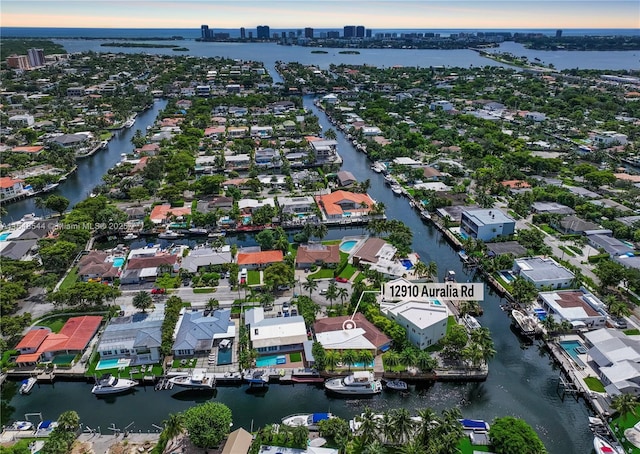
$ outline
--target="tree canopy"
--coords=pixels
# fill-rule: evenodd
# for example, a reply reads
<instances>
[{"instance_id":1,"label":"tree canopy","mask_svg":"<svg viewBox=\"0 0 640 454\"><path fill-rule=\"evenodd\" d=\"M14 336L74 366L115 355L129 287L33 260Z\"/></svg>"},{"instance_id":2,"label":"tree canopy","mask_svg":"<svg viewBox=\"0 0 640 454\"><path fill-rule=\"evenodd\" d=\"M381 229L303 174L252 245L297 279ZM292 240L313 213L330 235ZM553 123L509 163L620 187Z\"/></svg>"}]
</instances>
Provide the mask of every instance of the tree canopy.
<instances>
[{"instance_id":1,"label":"tree canopy","mask_svg":"<svg viewBox=\"0 0 640 454\"><path fill-rule=\"evenodd\" d=\"M546 454L546 450L537 433L524 420L509 416L501 418L497 418L491 426L489 433L493 448L497 454Z\"/></svg>"},{"instance_id":2,"label":"tree canopy","mask_svg":"<svg viewBox=\"0 0 640 454\"><path fill-rule=\"evenodd\" d=\"M223 439L228 435L232 421L232 412L226 405L216 402L209 402L187 409L183 415L183 423L189 434L191 441L197 446L203 448L213 448L219 446Z\"/></svg>"}]
</instances>

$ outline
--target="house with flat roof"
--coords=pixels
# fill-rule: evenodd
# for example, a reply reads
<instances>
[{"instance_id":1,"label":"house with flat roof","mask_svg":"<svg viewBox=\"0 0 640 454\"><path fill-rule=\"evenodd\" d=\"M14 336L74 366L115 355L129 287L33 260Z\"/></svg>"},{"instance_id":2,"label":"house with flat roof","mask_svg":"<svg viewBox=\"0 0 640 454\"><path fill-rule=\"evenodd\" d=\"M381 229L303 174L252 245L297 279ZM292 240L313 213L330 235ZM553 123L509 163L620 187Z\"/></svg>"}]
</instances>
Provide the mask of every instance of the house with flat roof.
<instances>
[{"instance_id":1,"label":"house with flat roof","mask_svg":"<svg viewBox=\"0 0 640 454\"><path fill-rule=\"evenodd\" d=\"M237 254L236 259L237 264L242 268L252 269L263 268L271 264L281 262L284 260L284 256L281 250L271 250L269 251L259 251L243 252L239 251Z\"/></svg>"},{"instance_id":2,"label":"house with flat roof","mask_svg":"<svg viewBox=\"0 0 640 454\"><path fill-rule=\"evenodd\" d=\"M447 327L447 319L450 314L445 303L438 300L417 298L415 299L408 298L393 302L381 301L380 308L383 314L388 318L396 322L405 329L407 338L412 345L422 350L435 344L446 335ZM399 282L409 283L409 281L402 279L398 279L390 283Z\"/></svg>"},{"instance_id":3,"label":"house with flat roof","mask_svg":"<svg viewBox=\"0 0 640 454\"><path fill-rule=\"evenodd\" d=\"M225 339L233 340L235 337L235 325L231 318L231 310L227 308L213 311L206 311L187 308L182 308L176 327L176 333L175 340L172 347L172 353L176 356L192 356L196 354L209 354L215 342Z\"/></svg>"},{"instance_id":4,"label":"house with flat roof","mask_svg":"<svg viewBox=\"0 0 640 454\"><path fill-rule=\"evenodd\" d=\"M548 314L553 315L556 320L560 322L565 320L571 323L574 328L581 328L594 329L604 327L607 319L604 304L594 295L585 289L581 288L578 290L567 290L544 292L540 292L538 296L538 301Z\"/></svg>"},{"instance_id":5,"label":"house with flat roof","mask_svg":"<svg viewBox=\"0 0 640 454\"><path fill-rule=\"evenodd\" d=\"M307 341L307 329L303 316L264 318L264 308L254 308L245 312L245 324L248 325L250 340L253 348L257 350L260 355L303 351L303 343Z\"/></svg>"},{"instance_id":6,"label":"house with flat roof","mask_svg":"<svg viewBox=\"0 0 640 454\"><path fill-rule=\"evenodd\" d=\"M347 218L365 216L370 212L375 202L368 194L354 193L342 190L338 190L329 194L314 196L317 204L321 211L323 218L330 220L338 220L343 218Z\"/></svg>"},{"instance_id":7,"label":"house with flat roof","mask_svg":"<svg viewBox=\"0 0 640 454\"><path fill-rule=\"evenodd\" d=\"M556 262L552 258L534 257L527 257L525 258L519 258L514 261L513 272L533 284L539 289L545 287L550 287L554 289L560 289L572 287L575 274Z\"/></svg>"},{"instance_id":8,"label":"house with flat roof","mask_svg":"<svg viewBox=\"0 0 640 454\"><path fill-rule=\"evenodd\" d=\"M193 273L197 272L199 268L206 266L227 264L232 262L231 249L229 245L225 245L222 247L217 249L209 247L197 247L189 251L188 255L182 258L181 269L183 269Z\"/></svg>"},{"instance_id":9,"label":"house with flat roof","mask_svg":"<svg viewBox=\"0 0 640 454\"><path fill-rule=\"evenodd\" d=\"M314 265L323 265L329 267L337 267L340 261L339 244L325 245L321 243L312 244L300 245L298 248L295 261L295 265L297 269L303 269L310 268Z\"/></svg>"},{"instance_id":10,"label":"house with flat roof","mask_svg":"<svg viewBox=\"0 0 640 454\"><path fill-rule=\"evenodd\" d=\"M515 233L515 221L509 216L497 209L479 209L466 209L462 211L461 222L461 230L473 238L485 241L490 241L498 237L511 235Z\"/></svg>"},{"instance_id":11,"label":"house with flat roof","mask_svg":"<svg viewBox=\"0 0 640 454\"><path fill-rule=\"evenodd\" d=\"M314 329L317 341L321 343L325 349L343 350L348 349L356 349L355 345L358 345L357 349L372 349L374 355L382 353L388 350L391 346L392 340L372 323L361 313L357 312L353 318L349 315L345 316L330 317L317 320L314 324ZM356 326L355 330L344 330L343 327L344 322L352 319ZM367 345L371 345L371 347L364 347ZM340 334L344 332L347 334Z\"/></svg>"},{"instance_id":12,"label":"house with flat roof","mask_svg":"<svg viewBox=\"0 0 640 454\"><path fill-rule=\"evenodd\" d=\"M23 353L17 358L16 363L21 366L28 365L33 365L43 361L50 361L58 355L68 355L82 353L86 348L93 337L96 333L102 321L103 316L82 316L69 318L58 333L49 332L47 336L42 339L42 333L32 334L27 333L23 339L24 341L28 336L32 336L20 347L32 353ZM38 341L40 342L34 352L33 348Z\"/></svg>"},{"instance_id":13,"label":"house with flat roof","mask_svg":"<svg viewBox=\"0 0 640 454\"><path fill-rule=\"evenodd\" d=\"M160 349L162 341L161 327L164 320L164 305L157 305L153 312L145 313L137 313L133 315L112 318L104 330L96 349L102 359L124 358L132 360L130 365L137 365L158 363L162 357Z\"/></svg>"},{"instance_id":14,"label":"house with flat roof","mask_svg":"<svg viewBox=\"0 0 640 454\"><path fill-rule=\"evenodd\" d=\"M288 213L293 215L315 213L316 205L314 198L311 196L298 196L296 197L278 197L277 201L282 213Z\"/></svg>"},{"instance_id":15,"label":"house with flat roof","mask_svg":"<svg viewBox=\"0 0 640 454\"><path fill-rule=\"evenodd\" d=\"M587 340L589 349L588 356L597 364L599 377L605 387L605 391L611 396L628 393L640 396L640 340L635 336L629 336L618 330L606 328L602 328L584 334L584 338Z\"/></svg>"}]
</instances>

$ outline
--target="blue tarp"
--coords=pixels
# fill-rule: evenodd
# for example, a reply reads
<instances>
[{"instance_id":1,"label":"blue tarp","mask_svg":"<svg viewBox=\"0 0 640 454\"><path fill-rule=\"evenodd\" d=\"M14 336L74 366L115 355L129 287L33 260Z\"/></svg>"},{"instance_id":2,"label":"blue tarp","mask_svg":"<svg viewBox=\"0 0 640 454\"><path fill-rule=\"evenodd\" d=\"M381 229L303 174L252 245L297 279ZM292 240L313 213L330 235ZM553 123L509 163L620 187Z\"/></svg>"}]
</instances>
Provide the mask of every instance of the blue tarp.
<instances>
[{"instance_id":1,"label":"blue tarp","mask_svg":"<svg viewBox=\"0 0 640 454\"><path fill-rule=\"evenodd\" d=\"M481 420L466 419L462 419L458 421L460 421L464 428L471 429L486 429L487 425L485 421Z\"/></svg>"},{"instance_id":2,"label":"blue tarp","mask_svg":"<svg viewBox=\"0 0 640 454\"><path fill-rule=\"evenodd\" d=\"M40 429L44 429L49 428L53 421L51 420L45 420L41 422L39 426Z\"/></svg>"},{"instance_id":3,"label":"blue tarp","mask_svg":"<svg viewBox=\"0 0 640 454\"><path fill-rule=\"evenodd\" d=\"M312 422L314 423L318 423L319 421L326 420L330 418L330 414L328 413L314 413L312 416Z\"/></svg>"}]
</instances>

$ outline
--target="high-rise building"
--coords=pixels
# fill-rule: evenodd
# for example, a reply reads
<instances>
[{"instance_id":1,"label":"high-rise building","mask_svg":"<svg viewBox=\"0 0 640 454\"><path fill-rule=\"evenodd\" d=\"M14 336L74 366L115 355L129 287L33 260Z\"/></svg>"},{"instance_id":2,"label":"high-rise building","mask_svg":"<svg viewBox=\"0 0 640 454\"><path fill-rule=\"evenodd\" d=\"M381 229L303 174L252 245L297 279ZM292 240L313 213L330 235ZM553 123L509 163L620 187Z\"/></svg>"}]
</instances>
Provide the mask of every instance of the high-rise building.
<instances>
[{"instance_id":1,"label":"high-rise building","mask_svg":"<svg viewBox=\"0 0 640 454\"><path fill-rule=\"evenodd\" d=\"M365 36L365 27L361 25L356 27L355 36L359 38L364 38Z\"/></svg>"},{"instance_id":2,"label":"high-rise building","mask_svg":"<svg viewBox=\"0 0 640 454\"><path fill-rule=\"evenodd\" d=\"M44 66L45 62L45 58L43 49L30 48L27 55L29 63L31 67L37 67Z\"/></svg>"},{"instance_id":3,"label":"high-rise building","mask_svg":"<svg viewBox=\"0 0 640 454\"><path fill-rule=\"evenodd\" d=\"M332 39L338 39L340 36L339 31L328 31L327 34L327 38Z\"/></svg>"},{"instance_id":4,"label":"high-rise building","mask_svg":"<svg viewBox=\"0 0 640 454\"><path fill-rule=\"evenodd\" d=\"M250 31L249 30L248 37L250 40L253 39L253 33L254 32Z\"/></svg>"},{"instance_id":5,"label":"high-rise building","mask_svg":"<svg viewBox=\"0 0 640 454\"><path fill-rule=\"evenodd\" d=\"M246 32L244 27L241 27L240 30L240 37L241 39L245 39L246 37Z\"/></svg>"},{"instance_id":6,"label":"high-rise building","mask_svg":"<svg viewBox=\"0 0 640 454\"><path fill-rule=\"evenodd\" d=\"M304 30L304 37L307 38L313 38L314 36L314 29L310 27L306 27Z\"/></svg>"},{"instance_id":7,"label":"high-rise building","mask_svg":"<svg viewBox=\"0 0 640 454\"><path fill-rule=\"evenodd\" d=\"M210 30L208 25L202 25L201 28L201 39L204 40L211 39L212 35L212 31Z\"/></svg>"},{"instance_id":8,"label":"high-rise building","mask_svg":"<svg viewBox=\"0 0 640 454\"><path fill-rule=\"evenodd\" d=\"M557 38L561 38L562 36L563 30L559 29L556 32L555 37Z\"/></svg>"},{"instance_id":9,"label":"high-rise building","mask_svg":"<svg viewBox=\"0 0 640 454\"><path fill-rule=\"evenodd\" d=\"M23 55L13 55L8 57L6 61L9 68L16 69L30 69L29 62L27 56Z\"/></svg>"},{"instance_id":10,"label":"high-rise building","mask_svg":"<svg viewBox=\"0 0 640 454\"><path fill-rule=\"evenodd\" d=\"M366 34L365 32L366 38L371 38L372 36L372 30L370 29L366 29Z\"/></svg>"},{"instance_id":11,"label":"high-rise building","mask_svg":"<svg viewBox=\"0 0 640 454\"><path fill-rule=\"evenodd\" d=\"M346 26L344 26L343 31L343 37L346 38L351 38L355 37L356 31L356 26L350 25Z\"/></svg>"},{"instance_id":12,"label":"high-rise building","mask_svg":"<svg viewBox=\"0 0 640 454\"><path fill-rule=\"evenodd\" d=\"M257 39L270 39L270 27L265 25L262 25L257 27Z\"/></svg>"}]
</instances>

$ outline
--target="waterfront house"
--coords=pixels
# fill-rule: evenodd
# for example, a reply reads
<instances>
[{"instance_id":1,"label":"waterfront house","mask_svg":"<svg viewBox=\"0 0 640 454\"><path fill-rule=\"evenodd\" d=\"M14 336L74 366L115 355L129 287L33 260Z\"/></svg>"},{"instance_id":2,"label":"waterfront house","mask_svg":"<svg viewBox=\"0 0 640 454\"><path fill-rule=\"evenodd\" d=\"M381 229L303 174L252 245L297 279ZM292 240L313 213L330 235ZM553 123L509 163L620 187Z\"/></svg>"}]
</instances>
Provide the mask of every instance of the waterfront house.
<instances>
[{"instance_id":1,"label":"waterfront house","mask_svg":"<svg viewBox=\"0 0 640 454\"><path fill-rule=\"evenodd\" d=\"M254 269L259 269L264 268L271 264L283 262L284 256L281 250L276 250L253 252L242 252L242 250L237 252L236 262L241 268Z\"/></svg>"},{"instance_id":2,"label":"waterfront house","mask_svg":"<svg viewBox=\"0 0 640 454\"><path fill-rule=\"evenodd\" d=\"M251 163L251 159L250 155L246 154L239 154L235 155L225 155L225 168L228 170L238 170L247 169Z\"/></svg>"},{"instance_id":3,"label":"waterfront house","mask_svg":"<svg viewBox=\"0 0 640 454\"><path fill-rule=\"evenodd\" d=\"M230 433L225 442L224 447L221 454L247 454L253 442L253 435L249 432L242 428L240 428Z\"/></svg>"},{"instance_id":4,"label":"waterfront house","mask_svg":"<svg viewBox=\"0 0 640 454\"><path fill-rule=\"evenodd\" d=\"M245 312L245 324L248 325L250 339L252 347L257 350L259 355L288 353L290 352L303 351L303 345L307 340L307 329L303 316L282 317L264 318L264 308L253 308Z\"/></svg>"},{"instance_id":5,"label":"waterfront house","mask_svg":"<svg viewBox=\"0 0 640 454\"><path fill-rule=\"evenodd\" d=\"M101 263L89 263L79 268L78 273L79 278L84 282L99 282L108 281L110 282L119 277L119 268L114 266L112 262L103 262Z\"/></svg>"},{"instance_id":6,"label":"waterfront house","mask_svg":"<svg viewBox=\"0 0 640 454\"><path fill-rule=\"evenodd\" d=\"M4 259L16 260L31 259L30 255L34 255L37 251L36 244L37 246L37 240L31 240L9 241L0 241L0 257Z\"/></svg>"},{"instance_id":7,"label":"waterfront house","mask_svg":"<svg viewBox=\"0 0 640 454\"><path fill-rule=\"evenodd\" d=\"M242 138L246 137L248 135L249 129L248 127L244 126L237 126L235 127L228 127L227 130L227 138L231 139Z\"/></svg>"},{"instance_id":8,"label":"waterfront house","mask_svg":"<svg viewBox=\"0 0 640 454\"><path fill-rule=\"evenodd\" d=\"M380 238L375 237L371 237L360 243L355 246L350 258L351 262L354 266L365 267L380 272L386 277L394 278L404 276L407 272L407 268L399 261L396 258L397 249L392 245Z\"/></svg>"},{"instance_id":9,"label":"waterfront house","mask_svg":"<svg viewBox=\"0 0 640 454\"><path fill-rule=\"evenodd\" d=\"M96 349L101 359L124 358L131 360L130 365L151 364L158 363L161 358L160 350L162 338L161 329L164 318L164 305L157 305L155 311L148 313L137 313L133 315L112 318L104 330Z\"/></svg>"},{"instance_id":10,"label":"waterfront house","mask_svg":"<svg viewBox=\"0 0 640 454\"><path fill-rule=\"evenodd\" d=\"M588 341L588 355L598 367L599 377L603 384L608 395L612 397L621 394L629 393L640 396L640 342L636 336L629 336L618 330L605 328L601 328L584 334L584 338Z\"/></svg>"},{"instance_id":11,"label":"waterfront house","mask_svg":"<svg viewBox=\"0 0 640 454\"><path fill-rule=\"evenodd\" d=\"M40 362L53 360L56 356L77 355L85 351L91 340L96 333L102 321L102 316L82 316L69 318L57 334L50 332L46 337L42 337L42 333L32 334L27 333L24 339L30 336L32 337L20 347L32 352L19 355L16 362L19 366L34 365ZM38 342L40 343L35 348L35 344ZM72 357L68 362L72 363Z\"/></svg>"},{"instance_id":12,"label":"waterfront house","mask_svg":"<svg viewBox=\"0 0 640 454\"><path fill-rule=\"evenodd\" d=\"M0 177L0 200L8 200L22 195L25 193L24 184L23 186L24 180L20 179L16 179L9 177Z\"/></svg>"},{"instance_id":13,"label":"waterfront house","mask_svg":"<svg viewBox=\"0 0 640 454\"><path fill-rule=\"evenodd\" d=\"M553 315L557 322L561 322L565 320L571 323L574 328L583 328L592 329L604 327L606 322L606 318L605 305L594 295L582 287L578 290L564 290L558 291L540 292L538 296L538 301L543 309L546 310L549 315Z\"/></svg>"},{"instance_id":14,"label":"waterfront house","mask_svg":"<svg viewBox=\"0 0 640 454\"><path fill-rule=\"evenodd\" d=\"M251 137L258 138L268 138L272 136L273 134L273 127L269 126L251 126L250 129L250 133Z\"/></svg>"},{"instance_id":15,"label":"waterfront house","mask_svg":"<svg viewBox=\"0 0 640 454\"><path fill-rule=\"evenodd\" d=\"M194 273L198 271L202 267L213 265L218 265L227 264L232 262L232 257L229 244L222 247L223 248L216 249L209 247L197 247L194 249L190 250L188 255L182 258L181 268L187 271Z\"/></svg>"},{"instance_id":16,"label":"waterfront house","mask_svg":"<svg viewBox=\"0 0 640 454\"><path fill-rule=\"evenodd\" d=\"M306 137L311 146L316 158L316 163L321 164L327 162L332 162L336 160L337 156L337 146L338 142L335 140L324 140L314 137Z\"/></svg>"},{"instance_id":17,"label":"waterfront house","mask_svg":"<svg viewBox=\"0 0 640 454\"><path fill-rule=\"evenodd\" d=\"M255 210L264 206L270 206L275 208L275 199L271 197L260 200L244 198L238 201L238 207L241 213L246 214L252 214L254 210Z\"/></svg>"},{"instance_id":18,"label":"waterfront house","mask_svg":"<svg viewBox=\"0 0 640 454\"><path fill-rule=\"evenodd\" d=\"M610 147L614 145L626 145L628 142L628 138L626 134L615 132L617 131L603 131L596 134L593 138L593 142L600 148L606 148Z\"/></svg>"},{"instance_id":19,"label":"waterfront house","mask_svg":"<svg viewBox=\"0 0 640 454\"><path fill-rule=\"evenodd\" d=\"M218 210L225 213L231 211L233 208L233 198L224 196L215 197L210 200L199 200L197 203L197 211L201 213L205 213L214 212Z\"/></svg>"},{"instance_id":20,"label":"waterfront house","mask_svg":"<svg viewBox=\"0 0 640 454\"><path fill-rule=\"evenodd\" d=\"M356 183L358 181L355 177L351 172L347 171L338 171L337 176L338 182L341 187L345 187L350 186Z\"/></svg>"},{"instance_id":21,"label":"waterfront house","mask_svg":"<svg viewBox=\"0 0 640 454\"><path fill-rule=\"evenodd\" d=\"M90 137L90 133L78 133L74 134L63 134L53 138L50 142L65 148L75 149L83 145L88 141Z\"/></svg>"},{"instance_id":22,"label":"waterfront house","mask_svg":"<svg viewBox=\"0 0 640 454\"><path fill-rule=\"evenodd\" d=\"M295 261L295 265L297 269L308 269L315 265L336 268L340 261L339 245L335 244L331 245L326 245L319 243L314 244L300 245L298 248Z\"/></svg>"},{"instance_id":23,"label":"waterfront house","mask_svg":"<svg viewBox=\"0 0 640 454\"><path fill-rule=\"evenodd\" d=\"M341 190L328 194L315 196L315 199L324 219L332 220L336 220L367 215L375 202L368 194L354 193Z\"/></svg>"},{"instance_id":24,"label":"waterfront house","mask_svg":"<svg viewBox=\"0 0 640 454\"><path fill-rule=\"evenodd\" d=\"M536 288L540 289L544 287L555 289L559 289L568 288L572 286L575 275L570 271L550 258L536 257L527 257L514 260L513 273L534 284Z\"/></svg>"},{"instance_id":25,"label":"waterfront house","mask_svg":"<svg viewBox=\"0 0 640 454\"><path fill-rule=\"evenodd\" d=\"M46 219L34 218L30 215L26 215L15 230L12 230L10 235L4 239L7 241L14 241L37 240L44 238L54 231L58 224L57 219Z\"/></svg>"},{"instance_id":26,"label":"waterfront house","mask_svg":"<svg viewBox=\"0 0 640 454\"><path fill-rule=\"evenodd\" d=\"M365 317L362 313L357 312L353 317L349 315L345 316L331 317L319 319L314 324L314 331L316 335L316 340L322 344L325 349L341 350L354 349L366 349L371 350L374 355L383 353L391 347L392 340L368 320ZM343 323L351 318L357 327L351 330L343 330Z\"/></svg>"},{"instance_id":27,"label":"waterfront house","mask_svg":"<svg viewBox=\"0 0 640 454\"><path fill-rule=\"evenodd\" d=\"M202 310L198 310L187 308L182 308L180 314L176 329L177 334L171 350L175 356L191 356L199 354L205 355L210 353L216 340L228 339L233 340L235 337L235 325L231 319L231 309L218 309L214 311Z\"/></svg>"},{"instance_id":28,"label":"waterfront house","mask_svg":"<svg viewBox=\"0 0 640 454\"><path fill-rule=\"evenodd\" d=\"M408 339L412 345L422 350L435 344L446 335L449 312L445 303L435 299L417 298L405 298L393 302L382 300L379 305L382 313L388 318L394 321L404 328ZM400 283L411 286L411 282L404 279L397 279L388 284Z\"/></svg>"},{"instance_id":29,"label":"waterfront house","mask_svg":"<svg viewBox=\"0 0 640 454\"><path fill-rule=\"evenodd\" d=\"M150 214L150 219L153 224L162 224L170 222L172 217L180 218L191 214L191 206L189 205L181 207L173 207L169 204L163 204L154 206Z\"/></svg>"},{"instance_id":30,"label":"waterfront house","mask_svg":"<svg viewBox=\"0 0 640 454\"><path fill-rule=\"evenodd\" d=\"M282 213L287 213L293 215L303 215L315 213L316 205L314 198L311 196L297 196L295 197L278 197L277 201Z\"/></svg>"},{"instance_id":31,"label":"waterfront house","mask_svg":"<svg viewBox=\"0 0 640 454\"><path fill-rule=\"evenodd\" d=\"M475 239L480 239L484 241L490 241L498 237L511 235L515 233L515 222L512 218L496 208L492 209L467 209L463 210L461 218L461 230L468 235Z\"/></svg>"}]
</instances>

